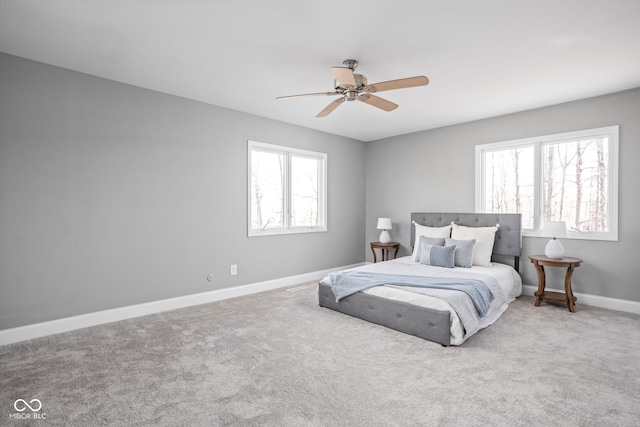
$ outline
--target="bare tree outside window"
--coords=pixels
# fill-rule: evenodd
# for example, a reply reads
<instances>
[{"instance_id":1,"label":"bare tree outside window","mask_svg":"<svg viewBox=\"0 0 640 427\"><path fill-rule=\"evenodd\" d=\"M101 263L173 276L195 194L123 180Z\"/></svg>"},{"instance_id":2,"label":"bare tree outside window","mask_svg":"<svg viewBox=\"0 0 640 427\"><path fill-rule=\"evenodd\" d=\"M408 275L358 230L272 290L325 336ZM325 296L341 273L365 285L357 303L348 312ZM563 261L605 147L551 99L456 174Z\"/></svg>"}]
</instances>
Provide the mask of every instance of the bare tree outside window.
<instances>
[{"instance_id":1,"label":"bare tree outside window","mask_svg":"<svg viewBox=\"0 0 640 427\"><path fill-rule=\"evenodd\" d=\"M570 228L580 231L606 231L608 206L605 191L607 184L607 168L604 160L607 155L608 142L607 138L598 138L545 144L543 149L547 160L545 165L543 178L545 183L554 182L553 186L545 185L544 205L544 221L565 221Z\"/></svg>"},{"instance_id":2,"label":"bare tree outside window","mask_svg":"<svg viewBox=\"0 0 640 427\"><path fill-rule=\"evenodd\" d=\"M321 231L326 231L326 154L291 148L249 141L249 236Z\"/></svg>"},{"instance_id":3,"label":"bare tree outside window","mask_svg":"<svg viewBox=\"0 0 640 427\"><path fill-rule=\"evenodd\" d=\"M478 191L477 205L480 212L510 213L509 212L523 213L523 230L540 231L545 221L565 221L574 238L591 238L599 240L617 240L617 174L618 126L609 127L506 142L476 146Z\"/></svg>"},{"instance_id":4,"label":"bare tree outside window","mask_svg":"<svg viewBox=\"0 0 640 427\"><path fill-rule=\"evenodd\" d=\"M283 168L284 156L281 154L272 152L255 150L252 154L251 168L252 218L252 227L257 229L278 228L283 227L284 223L284 166Z\"/></svg>"},{"instance_id":5,"label":"bare tree outside window","mask_svg":"<svg viewBox=\"0 0 640 427\"><path fill-rule=\"evenodd\" d=\"M533 145L529 147L515 148L488 151L485 156L485 168L486 172L485 187L485 212L502 213L523 213L523 228L533 228L534 220L534 188L533 177L534 155Z\"/></svg>"},{"instance_id":6,"label":"bare tree outside window","mask_svg":"<svg viewBox=\"0 0 640 427\"><path fill-rule=\"evenodd\" d=\"M292 188L291 225L295 227L298 226L314 226L318 224L318 159L296 156L291 157L291 182Z\"/></svg>"}]
</instances>

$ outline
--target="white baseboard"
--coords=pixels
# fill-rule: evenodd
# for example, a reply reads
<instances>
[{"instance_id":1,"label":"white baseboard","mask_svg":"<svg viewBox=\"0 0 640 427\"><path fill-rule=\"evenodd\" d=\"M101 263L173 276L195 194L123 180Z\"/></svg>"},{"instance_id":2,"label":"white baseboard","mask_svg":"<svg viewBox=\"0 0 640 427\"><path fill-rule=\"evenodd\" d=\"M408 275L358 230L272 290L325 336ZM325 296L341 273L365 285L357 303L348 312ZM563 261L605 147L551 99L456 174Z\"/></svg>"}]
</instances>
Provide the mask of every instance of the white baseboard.
<instances>
[{"instance_id":1,"label":"white baseboard","mask_svg":"<svg viewBox=\"0 0 640 427\"><path fill-rule=\"evenodd\" d=\"M356 267L364 264L360 263L352 265L340 267L240 286L167 299L90 313L24 326L4 330L0 330L0 345L5 345L97 325L104 324L171 310L208 303L265 291L312 281L320 280L332 271Z\"/></svg>"},{"instance_id":2,"label":"white baseboard","mask_svg":"<svg viewBox=\"0 0 640 427\"><path fill-rule=\"evenodd\" d=\"M583 304L603 308L637 314L640 314L640 302L619 299L601 296L579 293L574 292L574 296L578 297L577 304ZM537 286L527 285L523 285L523 294L533 296L535 291L537 291ZM564 293L564 290L545 288L545 290Z\"/></svg>"}]
</instances>

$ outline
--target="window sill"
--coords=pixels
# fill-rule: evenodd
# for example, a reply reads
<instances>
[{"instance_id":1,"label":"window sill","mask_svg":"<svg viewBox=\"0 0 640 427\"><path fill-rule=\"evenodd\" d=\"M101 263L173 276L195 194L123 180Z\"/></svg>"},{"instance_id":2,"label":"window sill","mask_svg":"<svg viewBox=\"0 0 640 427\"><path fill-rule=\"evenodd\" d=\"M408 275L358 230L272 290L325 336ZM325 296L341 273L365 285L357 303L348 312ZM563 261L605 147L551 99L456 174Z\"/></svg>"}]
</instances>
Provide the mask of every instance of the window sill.
<instances>
[{"instance_id":1,"label":"window sill","mask_svg":"<svg viewBox=\"0 0 640 427\"><path fill-rule=\"evenodd\" d=\"M568 231L566 237L559 238L562 240L585 240L608 241L618 241L618 236L614 233L590 232L582 232ZM530 237L550 239L550 236L543 236L541 232L537 231L524 231L523 229L522 236L525 237Z\"/></svg>"},{"instance_id":2,"label":"window sill","mask_svg":"<svg viewBox=\"0 0 640 427\"><path fill-rule=\"evenodd\" d=\"M300 227L302 228L284 229L277 229L257 230L253 229L248 231L248 237L272 236L275 235L299 234L314 233L327 232L327 227Z\"/></svg>"}]
</instances>

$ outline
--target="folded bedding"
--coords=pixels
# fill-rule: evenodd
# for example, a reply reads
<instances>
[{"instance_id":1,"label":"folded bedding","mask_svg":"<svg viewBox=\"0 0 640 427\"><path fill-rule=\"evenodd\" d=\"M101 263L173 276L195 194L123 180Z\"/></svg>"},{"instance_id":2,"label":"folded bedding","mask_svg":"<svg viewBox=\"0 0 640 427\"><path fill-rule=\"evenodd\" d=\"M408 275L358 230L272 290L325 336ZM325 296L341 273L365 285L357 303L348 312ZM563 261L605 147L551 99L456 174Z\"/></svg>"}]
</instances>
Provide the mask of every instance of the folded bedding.
<instances>
[{"instance_id":1,"label":"folded bedding","mask_svg":"<svg viewBox=\"0 0 640 427\"><path fill-rule=\"evenodd\" d=\"M452 291L464 292L470 299L478 315L483 318L487 313L491 303L494 299L494 295L487 284L481 280L468 278L452 278L421 276L414 276L387 274L356 271L343 271L330 273L331 288L338 302L343 298L358 292L376 286L389 285L436 289L444 289Z\"/></svg>"}]
</instances>

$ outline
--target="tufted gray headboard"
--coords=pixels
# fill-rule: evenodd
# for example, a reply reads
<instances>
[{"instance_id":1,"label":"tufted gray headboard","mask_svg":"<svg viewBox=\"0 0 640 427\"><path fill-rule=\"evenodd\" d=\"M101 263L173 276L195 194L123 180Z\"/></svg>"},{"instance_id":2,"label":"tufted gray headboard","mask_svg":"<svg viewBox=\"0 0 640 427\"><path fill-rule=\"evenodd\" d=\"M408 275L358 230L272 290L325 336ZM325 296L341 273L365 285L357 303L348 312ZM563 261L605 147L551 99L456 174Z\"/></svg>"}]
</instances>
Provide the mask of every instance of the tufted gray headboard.
<instances>
[{"instance_id":1,"label":"tufted gray headboard","mask_svg":"<svg viewBox=\"0 0 640 427\"><path fill-rule=\"evenodd\" d=\"M513 256L515 260L515 269L519 270L519 257L521 254L522 242L521 223L521 214L500 214L478 213L411 213L411 227L410 246L412 246L415 239L415 229L413 222L426 226L439 227L447 225L453 222L457 224L472 227L478 227L499 225L496 235L493 251L493 255L498 255Z\"/></svg>"}]
</instances>

